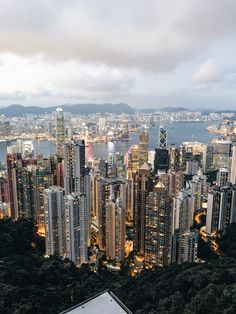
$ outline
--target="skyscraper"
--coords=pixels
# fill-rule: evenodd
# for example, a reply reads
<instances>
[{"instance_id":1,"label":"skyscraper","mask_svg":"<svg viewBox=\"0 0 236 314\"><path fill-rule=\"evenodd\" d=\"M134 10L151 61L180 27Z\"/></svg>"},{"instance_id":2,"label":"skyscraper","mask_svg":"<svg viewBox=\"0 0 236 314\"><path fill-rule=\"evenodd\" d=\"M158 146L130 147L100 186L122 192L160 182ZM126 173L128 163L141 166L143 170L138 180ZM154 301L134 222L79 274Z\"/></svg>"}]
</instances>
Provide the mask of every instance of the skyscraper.
<instances>
[{"instance_id":1,"label":"skyscraper","mask_svg":"<svg viewBox=\"0 0 236 314\"><path fill-rule=\"evenodd\" d=\"M125 208L123 205L122 198L120 197L115 198L115 197L111 190L111 193L106 214L106 227L107 225L106 232L106 254L108 258L113 259L119 262L124 259L125 251Z\"/></svg>"},{"instance_id":2,"label":"skyscraper","mask_svg":"<svg viewBox=\"0 0 236 314\"><path fill-rule=\"evenodd\" d=\"M133 212L134 214L134 251L139 254L144 255L145 249L145 229L146 209L147 195L152 191L155 184L156 179L153 173L152 173L150 165L146 163L141 166L140 171L135 174L134 179L134 191L133 189L134 200L133 204L134 208Z\"/></svg>"},{"instance_id":3,"label":"skyscraper","mask_svg":"<svg viewBox=\"0 0 236 314\"><path fill-rule=\"evenodd\" d=\"M171 260L171 232L172 210L172 203L171 199L168 195L168 192L163 183L159 182L154 188L153 191L148 194L146 203L145 224L145 236L144 240L145 244L145 258L146 262L163 267L169 265Z\"/></svg>"},{"instance_id":4,"label":"skyscraper","mask_svg":"<svg viewBox=\"0 0 236 314\"><path fill-rule=\"evenodd\" d=\"M12 169L16 166L14 166L16 161L22 160L22 155L21 153L11 152L8 151L6 159L7 175L7 180L9 195L9 199L11 216L14 218L16 218L16 210L14 204L14 200L13 181L13 171Z\"/></svg>"},{"instance_id":5,"label":"skyscraper","mask_svg":"<svg viewBox=\"0 0 236 314\"><path fill-rule=\"evenodd\" d=\"M45 221L45 232L46 254L49 255L57 254L61 255L65 255L66 250L65 245L65 213L64 194L64 190L60 187L56 186L52 186L44 191L44 199Z\"/></svg>"},{"instance_id":6,"label":"skyscraper","mask_svg":"<svg viewBox=\"0 0 236 314\"><path fill-rule=\"evenodd\" d=\"M167 131L161 126L160 125L159 132L159 141L158 148L162 149L166 149L167 147Z\"/></svg>"},{"instance_id":7,"label":"skyscraper","mask_svg":"<svg viewBox=\"0 0 236 314\"><path fill-rule=\"evenodd\" d=\"M109 210L113 210L118 211L116 201L118 197L121 202L124 209L126 208L126 183L122 180L114 179L110 179L98 179L96 182L97 185L96 190L96 208L98 227L98 245L101 250L105 251L107 247L108 240L107 236L108 236L107 230L108 224L108 214ZM116 206L113 208L112 206Z\"/></svg>"},{"instance_id":8,"label":"skyscraper","mask_svg":"<svg viewBox=\"0 0 236 314\"><path fill-rule=\"evenodd\" d=\"M32 181L33 187L34 209L34 220L37 222L38 226L40 232L44 233L45 228L44 207L44 193L45 189L46 189L53 185L53 179L50 171L49 170L42 167L33 167L32 170Z\"/></svg>"},{"instance_id":9,"label":"skyscraper","mask_svg":"<svg viewBox=\"0 0 236 314\"><path fill-rule=\"evenodd\" d=\"M139 165L141 166L143 164L148 162L148 151L149 139L149 135L147 131L145 130L140 134L139 139Z\"/></svg>"},{"instance_id":10,"label":"skyscraper","mask_svg":"<svg viewBox=\"0 0 236 314\"><path fill-rule=\"evenodd\" d=\"M159 170L165 170L163 171L167 172L169 168L169 154L167 149L162 149L158 148L156 149L155 150L154 168L154 173L157 174Z\"/></svg>"},{"instance_id":11,"label":"skyscraper","mask_svg":"<svg viewBox=\"0 0 236 314\"><path fill-rule=\"evenodd\" d=\"M170 144L169 149L169 164L172 169L175 169L176 165L176 149L175 144Z\"/></svg>"},{"instance_id":12,"label":"skyscraper","mask_svg":"<svg viewBox=\"0 0 236 314\"><path fill-rule=\"evenodd\" d=\"M139 167L139 146L137 145L132 145L130 149L129 160L129 168L131 169L132 173L136 173L134 172L138 171Z\"/></svg>"},{"instance_id":13,"label":"skyscraper","mask_svg":"<svg viewBox=\"0 0 236 314\"><path fill-rule=\"evenodd\" d=\"M88 253L89 231L89 218L86 201L87 203L86 194L73 193L66 196L65 199L65 225L66 241L65 245L66 249L66 256L76 264L77 266L88 261Z\"/></svg>"},{"instance_id":14,"label":"skyscraper","mask_svg":"<svg viewBox=\"0 0 236 314\"><path fill-rule=\"evenodd\" d=\"M173 220L172 229L172 233L173 235L176 229L180 230L181 232L190 230L193 224L194 210L194 204L195 204L191 189L187 188L185 188L180 191L177 196L173 198Z\"/></svg>"},{"instance_id":15,"label":"skyscraper","mask_svg":"<svg viewBox=\"0 0 236 314\"><path fill-rule=\"evenodd\" d=\"M229 179L229 169L227 168L220 168L218 173L217 176L217 184L222 187L225 186Z\"/></svg>"},{"instance_id":16,"label":"skyscraper","mask_svg":"<svg viewBox=\"0 0 236 314\"><path fill-rule=\"evenodd\" d=\"M56 139L57 153L58 157L63 158L64 156L64 152L65 136L64 119L64 113L62 108L57 108L56 111Z\"/></svg>"},{"instance_id":17,"label":"skyscraper","mask_svg":"<svg viewBox=\"0 0 236 314\"><path fill-rule=\"evenodd\" d=\"M229 183L227 183L227 186L221 187L218 186L214 187L212 191L208 194L208 202L206 222L206 231L210 234L219 230L223 230L231 223L236 222L236 186Z\"/></svg>"},{"instance_id":18,"label":"skyscraper","mask_svg":"<svg viewBox=\"0 0 236 314\"><path fill-rule=\"evenodd\" d=\"M171 260L172 258L172 263L178 263L180 264L186 262L194 263L197 259L198 237L198 233L195 229L190 231L184 231L186 232L176 231L174 234L172 238L172 253Z\"/></svg>"},{"instance_id":19,"label":"skyscraper","mask_svg":"<svg viewBox=\"0 0 236 314\"><path fill-rule=\"evenodd\" d=\"M31 171L26 168L28 167L23 167L23 165L22 160L20 160L15 162L13 167L11 176L12 176L13 203L14 211L14 218L18 219L19 218L33 218L34 205L33 200L33 194L32 175Z\"/></svg>"},{"instance_id":20,"label":"skyscraper","mask_svg":"<svg viewBox=\"0 0 236 314\"><path fill-rule=\"evenodd\" d=\"M236 184L236 146L235 144L232 148L232 157L231 170L230 181L232 184Z\"/></svg>"},{"instance_id":21,"label":"skyscraper","mask_svg":"<svg viewBox=\"0 0 236 314\"><path fill-rule=\"evenodd\" d=\"M70 141L72 142L66 144L65 146L64 165L64 186L66 195L70 194L74 192L79 193L84 193L85 185L84 187L85 167L85 143L82 139L82 141Z\"/></svg>"},{"instance_id":22,"label":"skyscraper","mask_svg":"<svg viewBox=\"0 0 236 314\"><path fill-rule=\"evenodd\" d=\"M202 163L203 167L203 172L206 173L214 169L213 158L214 160L214 147L211 145L205 145L203 149L203 159Z\"/></svg>"}]
</instances>

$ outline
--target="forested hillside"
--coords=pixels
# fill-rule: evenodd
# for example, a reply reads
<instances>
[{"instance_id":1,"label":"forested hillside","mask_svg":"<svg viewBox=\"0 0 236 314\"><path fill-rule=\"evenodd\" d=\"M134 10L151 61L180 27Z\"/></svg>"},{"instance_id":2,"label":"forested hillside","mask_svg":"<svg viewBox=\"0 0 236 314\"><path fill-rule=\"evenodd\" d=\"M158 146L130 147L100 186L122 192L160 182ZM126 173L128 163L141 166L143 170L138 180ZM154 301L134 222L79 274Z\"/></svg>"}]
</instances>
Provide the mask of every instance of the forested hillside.
<instances>
[{"instance_id":1,"label":"forested hillside","mask_svg":"<svg viewBox=\"0 0 236 314\"><path fill-rule=\"evenodd\" d=\"M88 266L84 266L78 269L68 260L63 261L57 257L44 258L44 241L36 233L35 225L31 221L21 220L14 222L10 220L0 220L0 313L51 313L57 313L78 303L106 289L110 289L126 304L129 309L135 313L236 313L236 226L232 225L218 242L221 253L219 257L210 254L210 260L200 264L194 264L174 265L165 269L157 269L150 271L146 271L135 277L128 275L125 268L118 274L111 273L100 266L98 273L91 272ZM208 251L204 247L203 254L205 251L209 255Z\"/></svg>"}]
</instances>

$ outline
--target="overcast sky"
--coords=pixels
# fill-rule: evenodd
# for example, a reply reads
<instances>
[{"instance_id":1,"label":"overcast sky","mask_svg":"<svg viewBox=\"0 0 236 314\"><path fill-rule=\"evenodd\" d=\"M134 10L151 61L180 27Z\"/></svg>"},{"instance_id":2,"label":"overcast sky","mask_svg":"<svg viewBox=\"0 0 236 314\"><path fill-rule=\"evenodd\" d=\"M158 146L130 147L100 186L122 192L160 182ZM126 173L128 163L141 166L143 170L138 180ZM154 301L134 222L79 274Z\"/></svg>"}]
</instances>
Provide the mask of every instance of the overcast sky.
<instances>
[{"instance_id":1,"label":"overcast sky","mask_svg":"<svg viewBox=\"0 0 236 314\"><path fill-rule=\"evenodd\" d=\"M53 105L69 103L106 102L125 102L137 108L172 106L184 106L190 108L236 108L236 0L66 0L0 0L0 106L6 106L15 103L26 105Z\"/></svg>"}]
</instances>

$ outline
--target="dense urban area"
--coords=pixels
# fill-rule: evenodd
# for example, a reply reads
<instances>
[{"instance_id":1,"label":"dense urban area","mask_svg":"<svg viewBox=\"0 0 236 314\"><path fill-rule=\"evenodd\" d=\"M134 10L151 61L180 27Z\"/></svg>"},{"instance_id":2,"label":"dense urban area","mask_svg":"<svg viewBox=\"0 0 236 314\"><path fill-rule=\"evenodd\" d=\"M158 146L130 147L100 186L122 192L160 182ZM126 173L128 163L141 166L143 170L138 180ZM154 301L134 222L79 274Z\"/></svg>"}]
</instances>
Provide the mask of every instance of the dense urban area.
<instances>
[{"instance_id":1,"label":"dense urban area","mask_svg":"<svg viewBox=\"0 0 236 314\"><path fill-rule=\"evenodd\" d=\"M173 111L169 108L162 111L112 112L81 114L70 113L64 108L55 107L52 112L0 115L0 144L4 144L5 154L0 166L0 313L58 313L106 289L111 289L133 313L235 313L236 279L236 132L236 115L234 111L216 112L195 112L183 108ZM195 140L193 126L197 124L204 124L203 132L212 137L207 143ZM55 153L34 152L34 141L49 143L55 146ZM109 151L109 143L125 143L126 151ZM179 142L177 131L180 125L186 124L186 137ZM100 158L91 153L92 146L94 151L104 144L108 147ZM176 141L169 141L169 130L176 132ZM156 139L155 143L150 144L150 135L154 133ZM130 142L132 138L138 138L136 143ZM189 141L189 133L194 140Z\"/></svg>"}]
</instances>

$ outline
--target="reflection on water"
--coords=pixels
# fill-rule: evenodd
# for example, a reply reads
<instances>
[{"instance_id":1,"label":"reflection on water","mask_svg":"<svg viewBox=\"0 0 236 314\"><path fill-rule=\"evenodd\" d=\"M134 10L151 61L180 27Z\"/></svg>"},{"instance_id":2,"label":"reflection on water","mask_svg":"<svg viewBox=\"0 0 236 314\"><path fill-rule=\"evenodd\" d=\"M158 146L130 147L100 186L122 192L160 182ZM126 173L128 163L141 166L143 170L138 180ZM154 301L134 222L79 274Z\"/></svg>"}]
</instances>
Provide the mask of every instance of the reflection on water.
<instances>
[{"instance_id":1,"label":"reflection on water","mask_svg":"<svg viewBox=\"0 0 236 314\"><path fill-rule=\"evenodd\" d=\"M204 143L208 143L214 135L209 134L206 128L210 123L188 123L181 122L177 123L167 123L163 126L168 130L168 144L174 143L178 146L184 141L198 141ZM138 143L139 133L132 133L130 141L123 141L104 143L97 143L89 145L86 149L87 158L106 158L110 152L119 152L124 155L129 149L131 145ZM42 153L46 158L50 155L55 153L56 149L55 141L44 141L40 142L36 141L33 141L35 154ZM157 144L158 138L159 124L157 123L155 127L149 130L149 149L154 150ZM15 142L7 142L9 143L0 142L0 161L4 163L5 159L7 150L7 146L14 145L17 143Z\"/></svg>"}]
</instances>

